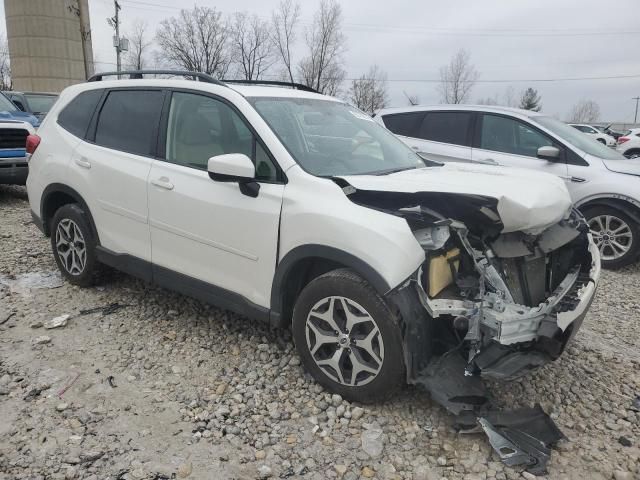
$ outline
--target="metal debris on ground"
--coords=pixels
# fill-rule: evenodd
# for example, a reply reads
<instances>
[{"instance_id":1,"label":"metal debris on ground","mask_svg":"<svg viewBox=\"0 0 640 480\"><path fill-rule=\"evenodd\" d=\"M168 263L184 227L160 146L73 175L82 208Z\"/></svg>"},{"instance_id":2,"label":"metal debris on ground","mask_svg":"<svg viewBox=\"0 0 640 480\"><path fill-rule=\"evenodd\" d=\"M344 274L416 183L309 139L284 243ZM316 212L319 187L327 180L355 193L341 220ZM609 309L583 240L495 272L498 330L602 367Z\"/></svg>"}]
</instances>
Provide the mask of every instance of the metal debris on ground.
<instances>
[{"instance_id":1,"label":"metal debris on ground","mask_svg":"<svg viewBox=\"0 0 640 480\"><path fill-rule=\"evenodd\" d=\"M66 384L63 388L59 390L57 394L59 398L63 398L62 397L67 390L75 383L80 376L81 375L80 373L76 373L72 378L69 383Z\"/></svg>"},{"instance_id":2,"label":"metal debris on ground","mask_svg":"<svg viewBox=\"0 0 640 480\"><path fill-rule=\"evenodd\" d=\"M127 304L122 304L115 302L105 306L96 307L80 310L79 315L87 315L95 313L101 312L103 316L106 316L114 313L122 309L131 306Z\"/></svg>"},{"instance_id":3,"label":"metal debris on ground","mask_svg":"<svg viewBox=\"0 0 640 480\"><path fill-rule=\"evenodd\" d=\"M17 313L14 311L12 311L12 312L0 314L0 325L4 324L5 323Z\"/></svg>"},{"instance_id":4,"label":"metal debris on ground","mask_svg":"<svg viewBox=\"0 0 640 480\"><path fill-rule=\"evenodd\" d=\"M44 322L43 325L45 329L50 329L67 326L67 322L71 315L67 314L63 314L65 315L58 316Z\"/></svg>"},{"instance_id":5,"label":"metal debris on ground","mask_svg":"<svg viewBox=\"0 0 640 480\"><path fill-rule=\"evenodd\" d=\"M504 411L488 412L484 417L479 417L478 421L487 435L490 443L500 457L502 462L509 466L525 465L526 471L534 475L543 475L547 473L547 464L550 459L552 446L560 439L566 438L551 419L542 409L538 403L534 408L523 408L510 411Z\"/></svg>"},{"instance_id":6,"label":"metal debris on ground","mask_svg":"<svg viewBox=\"0 0 640 480\"><path fill-rule=\"evenodd\" d=\"M114 376L111 375L107 377L107 381L112 388L117 388L117 385L115 384L115 380Z\"/></svg>"}]
</instances>

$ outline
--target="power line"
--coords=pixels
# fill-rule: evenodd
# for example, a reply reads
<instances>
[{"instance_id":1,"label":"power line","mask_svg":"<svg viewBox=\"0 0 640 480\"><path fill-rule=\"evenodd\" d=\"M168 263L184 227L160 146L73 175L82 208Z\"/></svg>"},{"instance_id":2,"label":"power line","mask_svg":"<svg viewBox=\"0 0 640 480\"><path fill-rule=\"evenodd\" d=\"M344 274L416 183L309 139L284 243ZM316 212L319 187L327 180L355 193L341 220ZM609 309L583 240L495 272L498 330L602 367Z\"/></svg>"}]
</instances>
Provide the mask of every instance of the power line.
<instances>
[{"instance_id":1,"label":"power line","mask_svg":"<svg viewBox=\"0 0 640 480\"><path fill-rule=\"evenodd\" d=\"M460 29L436 27L428 27L405 25L387 25L347 22L343 22L344 29L382 32L387 31L398 33L428 34L432 35L459 36L502 37L571 37L636 35L640 34L640 30L614 30L608 31L592 29L579 29L558 31L557 29L475 29ZM146 10L150 7L172 10L181 10L185 7L174 6L139 0L120 0L129 7ZM302 21L301 24L307 24L311 23Z\"/></svg>"}]
</instances>

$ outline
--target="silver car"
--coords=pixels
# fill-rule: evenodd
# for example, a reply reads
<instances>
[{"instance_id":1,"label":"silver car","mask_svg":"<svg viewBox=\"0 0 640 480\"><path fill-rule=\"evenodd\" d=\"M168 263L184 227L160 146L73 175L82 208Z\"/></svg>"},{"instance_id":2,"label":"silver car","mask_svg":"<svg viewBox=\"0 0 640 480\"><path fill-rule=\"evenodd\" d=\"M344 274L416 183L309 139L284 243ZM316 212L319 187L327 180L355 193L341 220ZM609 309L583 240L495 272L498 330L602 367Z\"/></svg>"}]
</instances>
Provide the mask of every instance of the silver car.
<instances>
[{"instance_id":1,"label":"silver car","mask_svg":"<svg viewBox=\"0 0 640 480\"><path fill-rule=\"evenodd\" d=\"M640 250L640 159L629 159L559 120L538 112L493 106L439 105L384 109L378 112L374 119L398 136L413 149L428 159L443 162L472 162L533 169L554 174L565 181L574 203L587 218L592 234L600 250L603 267L616 269L636 261Z\"/></svg>"}]
</instances>

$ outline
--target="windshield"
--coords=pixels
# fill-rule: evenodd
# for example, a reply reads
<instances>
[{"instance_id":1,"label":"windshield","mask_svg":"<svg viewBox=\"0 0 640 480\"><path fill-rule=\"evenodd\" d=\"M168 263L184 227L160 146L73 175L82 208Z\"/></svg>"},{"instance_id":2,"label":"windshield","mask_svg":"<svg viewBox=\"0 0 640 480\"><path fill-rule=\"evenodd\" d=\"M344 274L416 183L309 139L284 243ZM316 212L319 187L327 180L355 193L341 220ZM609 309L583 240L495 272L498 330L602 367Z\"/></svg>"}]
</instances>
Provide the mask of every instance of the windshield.
<instances>
[{"instance_id":1,"label":"windshield","mask_svg":"<svg viewBox=\"0 0 640 480\"><path fill-rule=\"evenodd\" d=\"M31 111L38 113L45 113L49 111L52 105L53 105L57 98L56 96L40 95L24 94L27 100Z\"/></svg>"},{"instance_id":2,"label":"windshield","mask_svg":"<svg viewBox=\"0 0 640 480\"><path fill-rule=\"evenodd\" d=\"M3 94L0 94L0 111L14 112L18 110L16 106Z\"/></svg>"},{"instance_id":3,"label":"windshield","mask_svg":"<svg viewBox=\"0 0 640 480\"><path fill-rule=\"evenodd\" d=\"M419 156L387 130L373 121L369 116L355 108L335 101L284 97L280 98L264 97L256 97L248 99L272 129L296 161L305 171L318 176L354 175L363 174L384 174L409 169L425 167L425 163Z\"/></svg>"},{"instance_id":4,"label":"windshield","mask_svg":"<svg viewBox=\"0 0 640 480\"><path fill-rule=\"evenodd\" d=\"M604 145L593 138L584 134L578 130L562 122L551 117L543 116L529 117L534 122L536 122L549 130L567 142L588 154L604 159L611 160L625 160L624 156L615 150Z\"/></svg>"}]
</instances>

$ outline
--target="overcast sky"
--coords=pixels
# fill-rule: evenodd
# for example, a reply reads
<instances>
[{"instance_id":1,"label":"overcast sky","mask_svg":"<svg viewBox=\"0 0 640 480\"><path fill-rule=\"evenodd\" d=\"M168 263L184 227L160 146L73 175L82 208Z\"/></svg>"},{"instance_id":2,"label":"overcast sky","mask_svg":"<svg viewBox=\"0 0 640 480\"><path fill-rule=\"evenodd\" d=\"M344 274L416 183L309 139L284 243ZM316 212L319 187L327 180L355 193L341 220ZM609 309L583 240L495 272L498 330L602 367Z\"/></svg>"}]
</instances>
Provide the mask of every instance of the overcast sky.
<instances>
[{"instance_id":1,"label":"overcast sky","mask_svg":"<svg viewBox=\"0 0 640 480\"><path fill-rule=\"evenodd\" d=\"M632 122L636 103L631 98L640 95L640 0L617 0L612 3L601 0L468 0L446 1L422 0L339 0L343 11L343 30L347 38L347 49L344 56L347 77L357 77L375 63L387 73L391 106L406 105L403 91L419 97L422 104L438 103L437 83L423 80L438 80L440 67L460 48L467 49L481 78L471 93L471 101L495 95L501 96L510 85L518 92L529 86L537 89L542 97L543 111L564 119L573 105L581 99L593 99L600 105L603 120ZM162 19L176 15L180 8L190 8L196 3L191 0L120 0L124 33L137 18L147 21L152 33ZM89 0L94 52L101 70L115 67L115 55L111 38L112 32L105 19L113 14L113 0ZM247 11L268 19L279 0L198 0L197 5L215 7L225 13ZM310 23L318 1L301 0L303 29ZM615 77L636 76L628 78L548 82L539 80L593 77ZM298 59L303 52L303 34L299 33Z\"/></svg>"}]
</instances>

